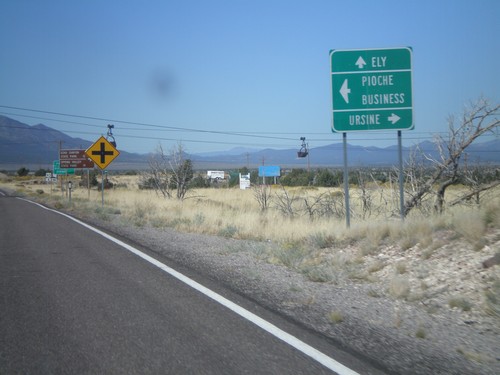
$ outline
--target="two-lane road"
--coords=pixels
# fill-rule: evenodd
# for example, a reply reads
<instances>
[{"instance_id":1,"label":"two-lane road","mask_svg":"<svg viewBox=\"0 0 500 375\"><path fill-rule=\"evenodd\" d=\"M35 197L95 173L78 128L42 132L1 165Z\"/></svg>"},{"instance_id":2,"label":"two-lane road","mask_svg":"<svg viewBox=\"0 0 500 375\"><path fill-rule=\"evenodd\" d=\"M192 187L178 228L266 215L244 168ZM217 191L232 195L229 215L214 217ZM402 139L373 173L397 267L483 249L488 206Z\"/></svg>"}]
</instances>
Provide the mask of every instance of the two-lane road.
<instances>
[{"instance_id":1,"label":"two-lane road","mask_svg":"<svg viewBox=\"0 0 500 375\"><path fill-rule=\"evenodd\" d=\"M324 342L318 358L311 356L308 345L293 347L287 340L258 327L255 322L244 318L210 297L167 273L156 265L127 250L118 242L113 241L69 218L21 199L0 195L0 374L23 373L107 373L224 374L327 374L336 373L349 374L350 370L330 358L338 349ZM330 353L325 356L325 347Z\"/></svg>"}]
</instances>

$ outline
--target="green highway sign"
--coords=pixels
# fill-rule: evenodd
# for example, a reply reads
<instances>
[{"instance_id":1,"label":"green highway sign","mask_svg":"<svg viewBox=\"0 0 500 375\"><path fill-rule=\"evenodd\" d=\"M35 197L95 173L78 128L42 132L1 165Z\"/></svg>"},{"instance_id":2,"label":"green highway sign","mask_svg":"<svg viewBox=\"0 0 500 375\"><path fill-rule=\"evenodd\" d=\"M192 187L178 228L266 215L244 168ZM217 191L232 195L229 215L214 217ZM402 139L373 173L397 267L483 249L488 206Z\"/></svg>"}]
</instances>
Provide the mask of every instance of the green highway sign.
<instances>
[{"instance_id":1,"label":"green highway sign","mask_svg":"<svg viewBox=\"0 0 500 375\"><path fill-rule=\"evenodd\" d=\"M364 131L369 130L407 130L413 128L412 65L412 50L408 48L394 48L390 49L342 50L330 51L333 120L332 125L332 131L337 132Z\"/></svg>"},{"instance_id":2,"label":"green highway sign","mask_svg":"<svg viewBox=\"0 0 500 375\"><path fill-rule=\"evenodd\" d=\"M75 169L73 168L60 168L60 162L61 161L57 160L53 162L53 174L56 175L64 175L75 174Z\"/></svg>"}]
</instances>

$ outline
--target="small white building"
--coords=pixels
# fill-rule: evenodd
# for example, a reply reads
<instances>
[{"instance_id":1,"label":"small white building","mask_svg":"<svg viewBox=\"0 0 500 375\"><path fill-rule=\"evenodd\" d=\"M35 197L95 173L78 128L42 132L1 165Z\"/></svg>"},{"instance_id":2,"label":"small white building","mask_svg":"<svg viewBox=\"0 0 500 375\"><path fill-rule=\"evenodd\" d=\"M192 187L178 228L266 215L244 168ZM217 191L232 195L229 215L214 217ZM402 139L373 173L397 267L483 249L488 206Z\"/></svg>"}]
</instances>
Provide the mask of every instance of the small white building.
<instances>
[{"instance_id":1,"label":"small white building","mask_svg":"<svg viewBox=\"0 0 500 375\"><path fill-rule=\"evenodd\" d=\"M207 179L214 180L224 180L225 178L225 172L223 171L207 171Z\"/></svg>"}]
</instances>

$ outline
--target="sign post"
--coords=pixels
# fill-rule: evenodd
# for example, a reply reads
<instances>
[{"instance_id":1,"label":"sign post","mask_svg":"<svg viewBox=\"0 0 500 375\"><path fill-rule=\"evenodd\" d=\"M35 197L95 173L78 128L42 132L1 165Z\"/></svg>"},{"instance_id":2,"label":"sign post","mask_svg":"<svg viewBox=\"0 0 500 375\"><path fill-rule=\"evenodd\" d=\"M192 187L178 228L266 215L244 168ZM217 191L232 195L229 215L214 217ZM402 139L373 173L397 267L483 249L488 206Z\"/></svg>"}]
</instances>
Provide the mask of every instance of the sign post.
<instances>
[{"instance_id":1,"label":"sign post","mask_svg":"<svg viewBox=\"0 0 500 375\"><path fill-rule=\"evenodd\" d=\"M102 135L98 140L85 151L85 154L101 169L102 173L102 206L104 206L104 178L105 168L119 155L119 151L105 138Z\"/></svg>"},{"instance_id":2,"label":"sign post","mask_svg":"<svg viewBox=\"0 0 500 375\"><path fill-rule=\"evenodd\" d=\"M404 200L401 134L401 130L410 130L414 128L413 113L412 74L412 51L410 47L400 48L370 49L362 50L330 50L332 101L332 132L343 132L344 158L344 184L346 204L346 225L350 227L349 199L346 133L356 131L387 130L398 130L400 200L401 216L404 220Z\"/></svg>"}]
</instances>

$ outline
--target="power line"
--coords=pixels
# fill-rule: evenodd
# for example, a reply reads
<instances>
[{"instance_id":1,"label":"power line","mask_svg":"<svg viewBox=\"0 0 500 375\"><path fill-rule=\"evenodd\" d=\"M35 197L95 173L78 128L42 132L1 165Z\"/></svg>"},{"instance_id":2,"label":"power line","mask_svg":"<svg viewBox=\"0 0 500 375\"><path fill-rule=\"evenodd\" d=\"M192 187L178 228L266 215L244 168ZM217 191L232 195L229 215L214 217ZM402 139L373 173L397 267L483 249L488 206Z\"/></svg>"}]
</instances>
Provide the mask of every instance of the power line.
<instances>
[{"instance_id":1,"label":"power line","mask_svg":"<svg viewBox=\"0 0 500 375\"><path fill-rule=\"evenodd\" d=\"M120 137L129 138L135 138L157 140L177 141L180 139L176 138L152 137L134 135L120 134ZM296 143L288 145L284 144L276 145L278 144L246 143L239 143L239 145L247 145L261 147L296 147ZM28 128L17 126L3 126L4 128L17 129L22 129L28 131L58 131L60 130L49 128L36 128L32 127ZM234 145L236 142L226 142L202 140L182 139L186 142L204 143L213 144L225 144ZM349 141L390 141L395 138L350 138ZM100 134L102 132L87 132L81 131L65 130L64 133L73 134L96 135ZM326 143L331 143L334 139L314 138L308 139L313 142ZM405 137L405 140L426 140L433 139L433 137ZM96 127L102 129L102 125L92 125L75 122L71 122L76 124ZM279 139L290 140L296 141L295 139L283 138ZM66 121L50 119L45 119L48 120L59 121L66 122ZM275 139L271 137L264 137L262 138ZM26 116L33 118L40 118L32 116ZM133 130L135 129L126 128L126 130ZM148 129L139 129L143 131ZM308 133L299 133L302 134L310 134Z\"/></svg>"},{"instance_id":2,"label":"power line","mask_svg":"<svg viewBox=\"0 0 500 375\"><path fill-rule=\"evenodd\" d=\"M178 131L189 132L204 133L226 135L230 135L248 137L275 139L286 140L295 140L294 138L265 136L246 134L238 132L220 131L214 130L194 129L196 128L178 127L146 123L121 120L79 115L33 109L1 105L0 107L5 108L24 111L56 115L61 116L80 118L108 122L151 127L161 129L166 129Z\"/></svg>"},{"instance_id":3,"label":"power line","mask_svg":"<svg viewBox=\"0 0 500 375\"><path fill-rule=\"evenodd\" d=\"M179 139L174 138L154 137L140 136L136 135L124 134L120 134L120 138L145 139L149 140L170 141L179 141ZM232 145L236 144L233 142L214 141L200 140L186 139L182 139L183 142L202 143ZM237 143L240 145L256 147L282 147L285 145L272 144L252 143ZM15 126L4 126L0 125L2 127L12 129L22 129L28 131L59 131L54 129L46 129L34 128L26 129L25 127ZM64 132L63 134L74 134L97 135L93 132L74 131L69 130ZM28 142L24 143L20 142L16 142L15 144L32 144L32 142ZM287 147L295 147L291 145ZM14 144L9 142L8 144Z\"/></svg>"},{"instance_id":4,"label":"power line","mask_svg":"<svg viewBox=\"0 0 500 375\"><path fill-rule=\"evenodd\" d=\"M296 141L296 138L270 136L273 135L301 135L305 134L310 135L323 135L327 136L335 133L330 132L320 133L310 133L306 131L298 133L268 132L242 131L235 132L231 131L208 130L183 127L176 127L172 126L122 120L110 119L101 117L89 116L42 110L19 107L0 105L1 108L7 108L16 110L40 113L51 114L59 116L71 117L95 120L100 121L143 126L140 128L127 128L127 130L150 131L156 130L163 131L170 131L189 132L239 136L246 137ZM22 114L16 114L1 112L5 114L24 117L41 119L51 121L70 123L86 126L96 127L100 127L99 125L55 119L33 116ZM355 138L350 140L365 140L369 141L376 140L391 140L394 138L365 138L361 139ZM384 135L385 134L394 134L387 131L381 131L376 134ZM326 141L323 139L313 139L309 137L311 141ZM415 132L412 131L413 134L427 134L429 133ZM448 134L445 132L436 132L432 134ZM428 137L420 137L415 139L431 139ZM143 127L149 127L154 129L144 129Z\"/></svg>"},{"instance_id":5,"label":"power line","mask_svg":"<svg viewBox=\"0 0 500 375\"><path fill-rule=\"evenodd\" d=\"M148 131L194 132L199 133L236 136L279 140L294 141L293 145L260 144L248 143L201 140L155 137L149 137L137 135L132 135L120 134L120 137L172 141L180 141L194 143L236 145L258 147L290 147L292 148L297 146L295 138L270 136L271 134L276 135L282 134L319 135L331 136L336 133L310 133L306 132L296 133L264 132L246 131L248 132L233 132L177 127L139 122L109 119L101 117L91 116L87 116L19 107L0 105L1 108L7 108L22 111L50 114L60 116L88 119L98 121L119 123L129 125L138 125L142 128L133 128L127 127L126 130L143 132ZM15 116L40 119L48 121L60 122L98 128L102 129L102 125L98 125L80 122L20 114L1 112L0 113ZM434 139L435 135L442 134L448 134L445 132L436 132L431 135L425 136L417 136L420 134L432 134L427 132L419 132L411 131L411 134L416 136L404 137L405 141L420 141ZM372 138L350 138L349 141L359 141L363 142L380 141L391 141L395 139L394 137L374 137ZM311 142L326 143L331 143L335 139L313 138L308 137ZM64 131L64 133L70 133L92 135L101 134L101 132L95 133L78 131ZM387 131L379 131L378 135L393 134ZM39 129L31 127L32 130L48 131L57 129Z\"/></svg>"},{"instance_id":6,"label":"power line","mask_svg":"<svg viewBox=\"0 0 500 375\"><path fill-rule=\"evenodd\" d=\"M204 130L177 127L173 127L162 125L158 125L142 123L134 123L130 122L127 124L135 124L153 127L155 129L134 128L126 128L127 130L154 131L152 130L167 131L188 131L209 132L213 132L217 134L239 135L243 136L250 135L300 135L304 134L313 135L331 135L336 133L328 132L309 132L305 131L301 132L284 132L258 131L246 131L230 132L226 131ZM30 118L58 122L74 124L93 127L102 127L102 125L96 125L87 123L64 120L57 119L38 116L34 116L0 111L0 114ZM383 135L388 134L393 134L393 131L377 131L377 134ZM412 129L411 134L429 134L429 132L419 132ZM122 122L124 121L112 120L107 120L103 119L102 121L115 122ZM447 134L447 132L434 132L431 134ZM22 109L29 111L35 111L37 110ZM77 115L68 115L67 116L72 116L81 117ZM8 107L6 106L0 105L0 107ZM18 107L9 107L13 109ZM282 138L286 140L290 138ZM92 116L87 118L93 118Z\"/></svg>"}]
</instances>

